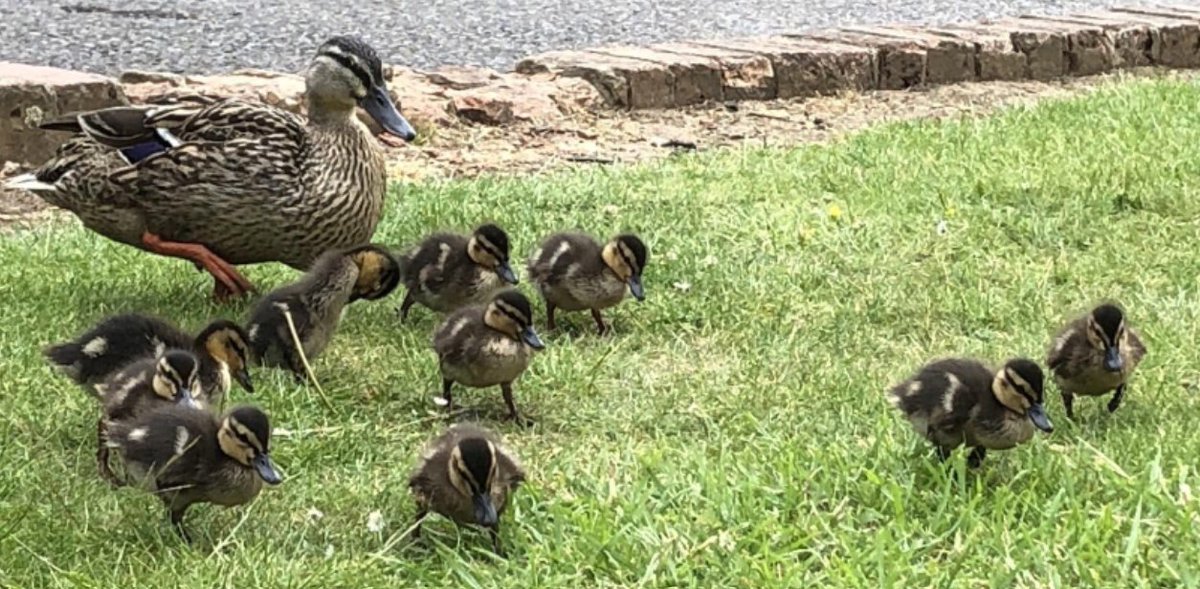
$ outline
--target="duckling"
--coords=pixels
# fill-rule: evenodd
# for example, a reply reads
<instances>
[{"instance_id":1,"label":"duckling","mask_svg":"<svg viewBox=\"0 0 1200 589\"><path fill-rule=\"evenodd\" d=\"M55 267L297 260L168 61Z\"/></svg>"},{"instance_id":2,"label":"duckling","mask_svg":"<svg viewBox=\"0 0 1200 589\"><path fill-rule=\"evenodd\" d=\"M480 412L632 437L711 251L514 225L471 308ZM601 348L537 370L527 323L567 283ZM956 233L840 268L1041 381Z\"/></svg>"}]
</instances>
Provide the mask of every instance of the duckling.
<instances>
[{"instance_id":1,"label":"duckling","mask_svg":"<svg viewBox=\"0 0 1200 589\"><path fill-rule=\"evenodd\" d=\"M614 306L623 300L627 289L640 303L645 297L642 282L642 274L647 262L648 250L640 238L631 234L618 235L603 246L590 236L579 233L558 233L547 238L529 260L527 270L547 305L547 328L556 330L555 315L556 308L571 311L590 309L600 335L605 334L609 329L601 315L602 309Z\"/></svg>"},{"instance_id":2,"label":"duckling","mask_svg":"<svg viewBox=\"0 0 1200 589\"><path fill-rule=\"evenodd\" d=\"M254 406L235 407L219 419L202 408L180 405L162 406L135 418L112 423L106 443L121 456L132 481L139 487L160 497L168 511L171 523L181 536L190 543L190 537L183 525L184 514L192 504L205 502L226 506L243 505L256 498L264 483L278 485L282 480L270 456L270 424L267 415Z\"/></svg>"},{"instance_id":3,"label":"duckling","mask_svg":"<svg viewBox=\"0 0 1200 589\"><path fill-rule=\"evenodd\" d=\"M510 245L507 233L495 224L485 224L476 228L471 236L443 233L431 235L400 258L407 295L398 311L402 322L406 319L410 309L416 302L439 313L448 313L465 306L485 303L507 284L516 285L519 281L509 263Z\"/></svg>"},{"instance_id":4,"label":"duckling","mask_svg":"<svg viewBox=\"0 0 1200 589\"><path fill-rule=\"evenodd\" d=\"M219 404L231 387L231 375L246 392L254 392L248 369L248 337L243 329L231 321L217 320L210 323L194 337L161 319L137 313L130 313L109 317L71 341L49 346L43 352L49 362L75 382L86 387L92 387L110 378L115 372L139 359L161 356L167 349L191 350L199 359L202 390L214 404Z\"/></svg>"},{"instance_id":5,"label":"duckling","mask_svg":"<svg viewBox=\"0 0 1200 589\"><path fill-rule=\"evenodd\" d=\"M310 360L316 358L326 347L335 333L346 305L360 299L374 300L387 296L398 286L400 279L399 263L389 252L375 244L325 252L298 281L275 290L258 301L252 311L247 329L255 360L262 364L290 369L299 381L305 381L307 377L303 363L296 349L285 311L290 315L305 356Z\"/></svg>"},{"instance_id":6,"label":"duckling","mask_svg":"<svg viewBox=\"0 0 1200 589\"><path fill-rule=\"evenodd\" d=\"M1053 426L1043 407L1043 372L1037 364L1026 358L1012 358L999 370L994 370L977 360L961 358L937 360L923 367L913 376L889 390L889 402L909 419L917 433L936 445L940 458L945 460L954 448L964 444L972 448L967 462L973 467L981 465L988 449L1000 450L1012 448L1031 439L1036 428L1048 433L1053 432Z\"/></svg>"},{"instance_id":7,"label":"duckling","mask_svg":"<svg viewBox=\"0 0 1200 589\"><path fill-rule=\"evenodd\" d=\"M423 519L432 511L463 525L477 524L490 532L494 553L504 556L499 537L499 519L507 506L509 497L525 481L526 475L516 456L504 447L496 434L486 429L470 424L456 424L430 442L421 457L419 464L410 476L409 485L417 504L416 520L412 537L419 538Z\"/></svg>"},{"instance_id":8,"label":"duckling","mask_svg":"<svg viewBox=\"0 0 1200 589\"><path fill-rule=\"evenodd\" d=\"M523 421L515 406L512 393L512 382L522 374L528 366L535 350L543 350L544 344L532 326L532 313L529 300L515 289L499 292L486 306L474 306L461 309L447 317L434 333L433 346L438 356L443 383L443 396L452 411L453 407L451 388L456 381L473 389L500 385L509 413L508 419Z\"/></svg>"},{"instance_id":9,"label":"duckling","mask_svg":"<svg viewBox=\"0 0 1200 589\"><path fill-rule=\"evenodd\" d=\"M1128 380L1145 355L1146 348L1134 329L1127 324L1122 310L1115 304L1106 303L1096 307L1088 314L1071 321L1057 334L1048 351L1047 363L1060 390L1066 414L1069 419L1074 419L1073 405L1074 395L1097 396L1116 390L1107 406L1110 413L1115 412L1121 405Z\"/></svg>"},{"instance_id":10,"label":"duckling","mask_svg":"<svg viewBox=\"0 0 1200 589\"><path fill-rule=\"evenodd\" d=\"M109 462L109 447L105 442L108 431L114 423L133 419L159 406L178 404L200 407L211 402L203 396L200 381L200 362L194 354L185 350L166 350L161 356L136 361L118 371L103 383L95 385L94 392L101 403L102 414L97 424L98 447L96 459L100 476L115 487L125 484L112 472Z\"/></svg>"}]
</instances>

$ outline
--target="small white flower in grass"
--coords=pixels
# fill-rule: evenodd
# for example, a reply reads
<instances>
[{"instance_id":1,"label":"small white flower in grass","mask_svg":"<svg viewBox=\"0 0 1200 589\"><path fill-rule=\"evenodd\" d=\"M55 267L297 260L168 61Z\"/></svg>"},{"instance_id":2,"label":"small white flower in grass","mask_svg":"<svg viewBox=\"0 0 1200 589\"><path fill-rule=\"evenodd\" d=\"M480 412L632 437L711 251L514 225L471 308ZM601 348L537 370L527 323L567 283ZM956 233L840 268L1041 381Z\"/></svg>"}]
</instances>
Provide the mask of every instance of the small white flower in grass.
<instances>
[{"instance_id":1,"label":"small white flower in grass","mask_svg":"<svg viewBox=\"0 0 1200 589\"><path fill-rule=\"evenodd\" d=\"M717 265L719 260L715 256L710 254L701 261L701 265L705 267L711 267Z\"/></svg>"},{"instance_id":2,"label":"small white flower in grass","mask_svg":"<svg viewBox=\"0 0 1200 589\"><path fill-rule=\"evenodd\" d=\"M945 235L948 231L948 225L947 221L943 219L938 222L936 226L936 233L939 235Z\"/></svg>"},{"instance_id":3,"label":"small white flower in grass","mask_svg":"<svg viewBox=\"0 0 1200 589\"><path fill-rule=\"evenodd\" d=\"M434 396L433 401L437 406L441 407L445 407L449 405L449 401L441 396Z\"/></svg>"},{"instance_id":4,"label":"small white flower in grass","mask_svg":"<svg viewBox=\"0 0 1200 589\"><path fill-rule=\"evenodd\" d=\"M327 559L332 558L334 554L334 547L332 544L328 544L325 549L324 553L324 557Z\"/></svg>"},{"instance_id":5,"label":"small white flower in grass","mask_svg":"<svg viewBox=\"0 0 1200 589\"><path fill-rule=\"evenodd\" d=\"M310 507L307 512L306 516L309 522L316 522L322 519L326 515L321 511L314 507Z\"/></svg>"},{"instance_id":6,"label":"small white flower in grass","mask_svg":"<svg viewBox=\"0 0 1200 589\"><path fill-rule=\"evenodd\" d=\"M692 286L691 282L683 281L673 283L673 287L681 291L686 292L690 290Z\"/></svg>"},{"instance_id":7,"label":"small white flower in grass","mask_svg":"<svg viewBox=\"0 0 1200 589\"><path fill-rule=\"evenodd\" d=\"M380 511L376 510L371 512L368 516L366 526L368 530L373 533L380 533L384 528L384 522L382 514Z\"/></svg>"}]
</instances>

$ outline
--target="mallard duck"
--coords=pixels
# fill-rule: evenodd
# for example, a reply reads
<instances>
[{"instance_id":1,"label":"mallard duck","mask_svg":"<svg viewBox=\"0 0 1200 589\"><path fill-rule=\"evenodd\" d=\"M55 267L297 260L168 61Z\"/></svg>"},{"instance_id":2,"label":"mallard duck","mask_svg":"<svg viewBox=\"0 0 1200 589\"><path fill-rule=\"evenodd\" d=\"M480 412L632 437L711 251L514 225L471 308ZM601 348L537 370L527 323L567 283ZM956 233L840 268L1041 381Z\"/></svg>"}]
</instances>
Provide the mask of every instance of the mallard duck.
<instances>
[{"instance_id":1,"label":"mallard duck","mask_svg":"<svg viewBox=\"0 0 1200 589\"><path fill-rule=\"evenodd\" d=\"M191 540L183 525L184 514L192 504L205 502L226 506L242 505L256 498L264 483L277 486L282 479L270 457L270 424L267 415L257 408L248 406L234 408L219 419L204 409L188 406L174 405L159 408L131 419L113 422L105 442L119 454L133 484L158 496L167 508L171 523L184 539Z\"/></svg>"},{"instance_id":2,"label":"mallard duck","mask_svg":"<svg viewBox=\"0 0 1200 589\"><path fill-rule=\"evenodd\" d=\"M913 376L889 390L889 402L908 418L916 432L934 444L943 460L958 446L965 445L972 449L968 459L970 466L980 466L988 449L998 450L1009 449L1030 440L1036 428L1048 433L1053 432L1053 426L1043 407L1043 372L1037 364L1025 358L1010 359L1000 370L995 370L974 359L953 358L935 361L924 366Z\"/></svg>"},{"instance_id":3,"label":"mallard duck","mask_svg":"<svg viewBox=\"0 0 1200 589\"><path fill-rule=\"evenodd\" d=\"M590 310L601 336L609 330L601 314L601 310L616 305L624 299L627 289L640 303L645 297L642 281L642 274L647 262L648 250L640 238L631 234L618 235L603 246L590 236L579 233L558 233L547 238L530 258L527 267L530 278L536 285L547 305L547 328L556 330L555 315L556 308L571 311Z\"/></svg>"},{"instance_id":4,"label":"mallard duck","mask_svg":"<svg viewBox=\"0 0 1200 589\"><path fill-rule=\"evenodd\" d=\"M42 351L50 363L78 384L91 387L109 378L117 371L136 360L161 356L167 349L180 349L192 351L200 361L200 379L203 391L214 404L219 404L231 387L231 376L246 392L254 392L248 369L248 337L243 328L228 320L214 320L193 337L162 319L138 313L130 313L109 317L71 341L49 346Z\"/></svg>"},{"instance_id":5,"label":"mallard duck","mask_svg":"<svg viewBox=\"0 0 1200 589\"><path fill-rule=\"evenodd\" d=\"M1097 396L1116 390L1107 406L1110 413L1116 411L1121 405L1128 380L1145 355L1146 348L1134 329L1127 325L1124 314L1117 305L1108 303L1097 306L1089 313L1072 321L1060 330L1049 347L1047 363L1060 390L1067 418L1074 419L1073 405L1074 395Z\"/></svg>"},{"instance_id":6,"label":"mallard duck","mask_svg":"<svg viewBox=\"0 0 1200 589\"><path fill-rule=\"evenodd\" d=\"M488 305L467 307L448 316L434 332L433 347L439 359L440 370L443 380L443 396L450 411L454 407L450 389L455 382L474 388L480 388L500 385L509 413L508 419L523 421L515 406L512 393L512 384L528 367L534 351L545 347L532 325L532 313L529 300L517 290L499 292Z\"/></svg>"},{"instance_id":7,"label":"mallard duck","mask_svg":"<svg viewBox=\"0 0 1200 589\"><path fill-rule=\"evenodd\" d=\"M400 258L407 294L399 310L401 320L406 319L410 309L416 302L438 312L447 313L464 306L485 303L508 284L516 285L518 280L509 263L509 238L504 230L493 224L484 224L475 229L471 236L448 233L440 233L429 236Z\"/></svg>"},{"instance_id":8,"label":"mallard duck","mask_svg":"<svg viewBox=\"0 0 1200 589\"><path fill-rule=\"evenodd\" d=\"M409 485L417 504L417 512L413 535L414 539L420 536L422 522L429 512L437 513L463 525L478 525L489 530L494 550L498 555L504 555L499 538L499 520L509 503L508 499L525 480L526 475L516 456L504 447L496 434L478 426L467 424L456 424L428 444L409 480Z\"/></svg>"},{"instance_id":9,"label":"mallard duck","mask_svg":"<svg viewBox=\"0 0 1200 589\"><path fill-rule=\"evenodd\" d=\"M98 470L102 478L117 487L123 484L110 469L108 447L105 442L108 431L113 423L130 420L159 406L178 404L197 407L206 407L212 402L203 395L200 382L200 361L191 352L175 349L166 351L161 355L136 361L115 373L105 381L94 386L94 391L102 406L101 416L97 424L98 445L96 458Z\"/></svg>"},{"instance_id":10,"label":"mallard duck","mask_svg":"<svg viewBox=\"0 0 1200 589\"><path fill-rule=\"evenodd\" d=\"M247 330L255 360L265 365L288 368L301 382L307 378L303 362L297 353L287 317L289 313L306 358L313 360L324 350L335 333L346 305L357 300L374 300L387 296L398 286L400 279L399 263L389 252L375 244L340 250L332 250L322 255L298 281L279 288L260 299L252 310Z\"/></svg>"},{"instance_id":11,"label":"mallard duck","mask_svg":"<svg viewBox=\"0 0 1200 589\"><path fill-rule=\"evenodd\" d=\"M368 44L354 36L333 37L320 46L306 74L306 119L279 108L235 99L128 106L81 113L42 124L46 129L65 129L79 134L61 146L55 157L33 172L10 179L6 186L32 191L48 203L72 212L90 229L110 239L157 254L189 260L213 275L217 299L243 295L255 287L233 266L278 261L303 271L323 251L369 243L380 218L387 181L384 153L366 126L355 115L355 106L360 106L388 133L411 142L416 134L390 99L378 55Z\"/></svg>"}]
</instances>

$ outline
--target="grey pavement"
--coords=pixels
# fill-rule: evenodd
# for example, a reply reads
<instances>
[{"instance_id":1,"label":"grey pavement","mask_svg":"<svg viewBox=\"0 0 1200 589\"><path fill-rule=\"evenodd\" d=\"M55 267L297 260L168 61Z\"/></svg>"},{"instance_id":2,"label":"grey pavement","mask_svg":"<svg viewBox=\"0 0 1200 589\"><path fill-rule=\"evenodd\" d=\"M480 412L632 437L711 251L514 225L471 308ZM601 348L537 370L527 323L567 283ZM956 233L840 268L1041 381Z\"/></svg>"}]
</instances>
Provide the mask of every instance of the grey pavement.
<instances>
[{"instance_id":1,"label":"grey pavement","mask_svg":"<svg viewBox=\"0 0 1200 589\"><path fill-rule=\"evenodd\" d=\"M570 0L549 0L329 0L319 1L277 0L196 0L188 3L159 0L0 0L0 59L113 74L130 68L187 73L210 73L245 67L300 71L319 42L332 34L359 33L378 49L385 62L425 69L446 64L473 64L508 70L521 57L544 50L577 48L612 42L638 43L796 31L838 25L896 22L953 22L1032 13L1047 14L1107 7L1111 2L1076 0Z\"/></svg>"}]
</instances>

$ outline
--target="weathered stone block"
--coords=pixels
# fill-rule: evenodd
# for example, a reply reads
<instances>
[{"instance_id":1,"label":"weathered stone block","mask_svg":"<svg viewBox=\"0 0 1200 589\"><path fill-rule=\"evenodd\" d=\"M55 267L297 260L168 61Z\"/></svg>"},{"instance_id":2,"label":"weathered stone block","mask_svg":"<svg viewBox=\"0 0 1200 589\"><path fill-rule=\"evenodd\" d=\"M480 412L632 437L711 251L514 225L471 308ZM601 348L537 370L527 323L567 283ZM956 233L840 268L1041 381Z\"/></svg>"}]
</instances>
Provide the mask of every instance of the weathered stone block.
<instances>
[{"instance_id":1,"label":"weathered stone block","mask_svg":"<svg viewBox=\"0 0 1200 589\"><path fill-rule=\"evenodd\" d=\"M1066 34L1060 32L1032 29L1017 21L986 21L957 25L955 27L968 30L1005 35L1009 37L1014 50L1026 56L1026 73L1025 78L1044 81L1058 78L1066 75L1068 66Z\"/></svg>"},{"instance_id":2,"label":"weathered stone block","mask_svg":"<svg viewBox=\"0 0 1200 589\"><path fill-rule=\"evenodd\" d=\"M775 73L778 98L785 98L835 94L844 91L863 91L877 88L876 49L788 36L762 36L755 37L697 42L720 49L753 52L769 58Z\"/></svg>"},{"instance_id":3,"label":"weathered stone block","mask_svg":"<svg viewBox=\"0 0 1200 589\"><path fill-rule=\"evenodd\" d=\"M1120 68L1147 66L1156 62L1154 55L1158 48L1154 42L1155 31L1152 26L1144 22L1139 23L1127 18L1114 17L1106 13L1078 13L1062 16L1044 17L1050 21L1097 26L1101 27L1110 39L1115 51L1114 66Z\"/></svg>"},{"instance_id":4,"label":"weathered stone block","mask_svg":"<svg viewBox=\"0 0 1200 589\"><path fill-rule=\"evenodd\" d=\"M884 25L882 26L864 26L848 27L844 29L852 32L878 35L918 44L926 49L926 62L925 81L929 84L949 84L975 80L977 73L975 44L952 37L933 35L923 27L900 25Z\"/></svg>"},{"instance_id":5,"label":"weathered stone block","mask_svg":"<svg viewBox=\"0 0 1200 589\"><path fill-rule=\"evenodd\" d=\"M878 76L877 80L878 88L886 90L898 90L923 85L926 81L926 72L927 50L922 44L909 39L899 39L889 36L866 33L858 33L842 29L786 36L854 46L855 45L873 48L877 53L876 59Z\"/></svg>"},{"instance_id":6,"label":"weathered stone block","mask_svg":"<svg viewBox=\"0 0 1200 589\"><path fill-rule=\"evenodd\" d=\"M0 62L0 161L12 161L34 165L41 163L53 155L58 146L70 136L66 133L48 132L36 128L43 120L74 112L127 104L123 89L114 79L89 73L6 62Z\"/></svg>"},{"instance_id":7,"label":"weathered stone block","mask_svg":"<svg viewBox=\"0 0 1200 589\"><path fill-rule=\"evenodd\" d=\"M928 28L929 34L948 37L974 44L976 76L980 81L1009 81L1026 79L1028 70L1028 56L1014 48L1010 33L982 30L950 24Z\"/></svg>"},{"instance_id":8,"label":"weathered stone block","mask_svg":"<svg viewBox=\"0 0 1200 589\"><path fill-rule=\"evenodd\" d=\"M1167 9L1149 9L1142 7L1119 7L1106 12L1116 18L1128 19L1133 22L1143 22L1151 25L1156 48L1154 52L1158 64L1170 67L1200 67L1200 19L1188 12L1177 8Z\"/></svg>"},{"instance_id":9,"label":"weathered stone block","mask_svg":"<svg viewBox=\"0 0 1200 589\"><path fill-rule=\"evenodd\" d=\"M667 53L688 56L698 56L714 60L721 68L721 96L723 100L768 100L776 97L776 75L771 61L765 56L746 51L707 46L698 42L663 43L650 46L656 50Z\"/></svg>"},{"instance_id":10,"label":"weathered stone block","mask_svg":"<svg viewBox=\"0 0 1200 589\"><path fill-rule=\"evenodd\" d=\"M590 53L613 57L642 61L667 68L672 75L672 85L671 94L673 98L672 106L688 106L722 98L722 70L719 63L711 58L663 52L647 47L623 46L608 46L586 50Z\"/></svg>"},{"instance_id":11,"label":"weathered stone block","mask_svg":"<svg viewBox=\"0 0 1200 589\"><path fill-rule=\"evenodd\" d=\"M595 87L607 105L622 108L668 108L674 106L673 87L673 75L666 66L639 60L606 56L582 51L552 51L529 57L516 63L515 72L525 74L533 74L549 72L565 77L576 77L586 80Z\"/></svg>"},{"instance_id":12,"label":"weathered stone block","mask_svg":"<svg viewBox=\"0 0 1200 589\"><path fill-rule=\"evenodd\" d=\"M1116 62L1116 51L1112 40L1100 26L1048 20L1040 16L1022 16L1018 20L1027 26L1041 30L1060 32L1067 37L1068 73L1079 76L1095 75L1112 70Z\"/></svg>"}]
</instances>

